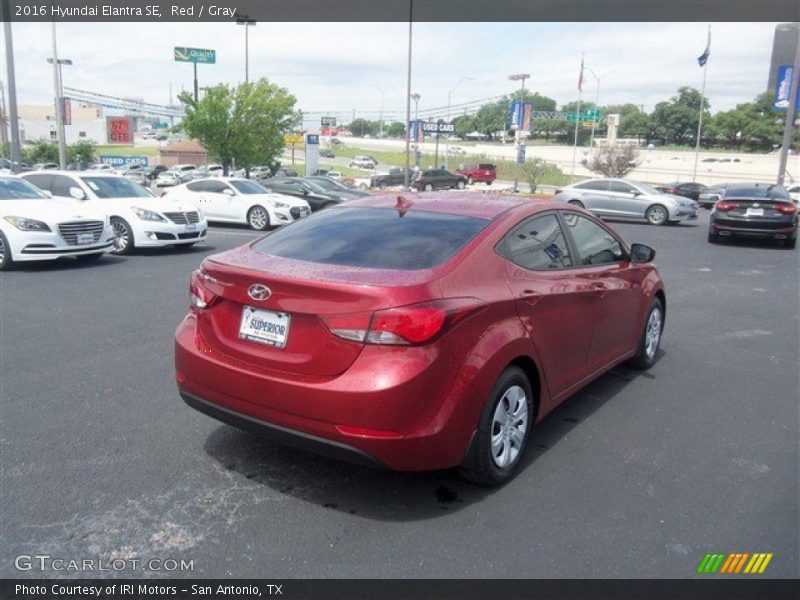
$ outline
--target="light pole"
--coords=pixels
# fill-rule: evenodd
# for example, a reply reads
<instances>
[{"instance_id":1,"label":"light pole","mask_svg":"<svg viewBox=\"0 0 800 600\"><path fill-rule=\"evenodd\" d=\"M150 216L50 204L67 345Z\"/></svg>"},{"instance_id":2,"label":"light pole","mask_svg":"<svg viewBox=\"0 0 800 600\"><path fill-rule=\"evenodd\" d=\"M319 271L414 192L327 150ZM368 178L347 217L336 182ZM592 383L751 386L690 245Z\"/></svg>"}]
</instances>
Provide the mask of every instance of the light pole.
<instances>
[{"instance_id":1,"label":"light pole","mask_svg":"<svg viewBox=\"0 0 800 600\"><path fill-rule=\"evenodd\" d=\"M600 83L602 79L616 72L616 69L599 76L588 66L584 68L595 78L596 84L596 92L594 102L594 110L598 111L598 106ZM590 150L593 150L593 145L595 132L597 121L593 118L590 139Z\"/></svg>"},{"instance_id":2,"label":"light pole","mask_svg":"<svg viewBox=\"0 0 800 600\"><path fill-rule=\"evenodd\" d=\"M243 25L245 28L245 83L249 83L249 27L256 25L257 21L246 15L242 15L236 18L237 25Z\"/></svg>"},{"instance_id":3,"label":"light pole","mask_svg":"<svg viewBox=\"0 0 800 600\"><path fill-rule=\"evenodd\" d=\"M383 139L383 116L384 106L385 90L377 85L375 87L380 91L381 95L381 100L379 118L379 139Z\"/></svg>"},{"instance_id":4,"label":"light pole","mask_svg":"<svg viewBox=\"0 0 800 600\"><path fill-rule=\"evenodd\" d=\"M454 87L448 91L447 123L451 122L450 121L451 115L451 99L452 95L460 85L462 83L467 80L471 81L474 79L471 77L462 77ZM446 138L445 149L445 162L444 167L447 171L448 167L449 145L449 133Z\"/></svg>"},{"instance_id":5,"label":"light pole","mask_svg":"<svg viewBox=\"0 0 800 600\"><path fill-rule=\"evenodd\" d=\"M531 76L526 73L520 73L509 75L509 81L521 81L521 96L520 101L523 106L522 122L518 124L515 134L517 153L517 164L520 164L522 141L522 137L524 125L525 84L525 80ZM515 193L519 191L519 167L515 170L514 191Z\"/></svg>"},{"instance_id":6,"label":"light pole","mask_svg":"<svg viewBox=\"0 0 800 600\"><path fill-rule=\"evenodd\" d=\"M65 125L66 117L64 113L65 105L64 106L63 79L62 65L72 66L73 62L69 59L57 59L57 76L58 86L56 95L57 99L56 101L61 112L57 123L59 143L59 160L62 161L62 152L64 163L66 162L65 145ZM54 64L54 58L47 58L48 64ZM62 164L61 169L66 168Z\"/></svg>"},{"instance_id":7,"label":"light pole","mask_svg":"<svg viewBox=\"0 0 800 600\"><path fill-rule=\"evenodd\" d=\"M12 30L10 19L7 15L10 15L10 6L8 0L2 0L0 6L2 10L5 43L6 65L6 70L8 89L9 114L8 115L11 141L10 148L11 172L15 173L19 172L21 165L20 139L17 106Z\"/></svg>"},{"instance_id":8,"label":"light pole","mask_svg":"<svg viewBox=\"0 0 800 600\"><path fill-rule=\"evenodd\" d=\"M56 29L56 24L53 20L52 27L52 43L53 55L50 61L53 66L55 105L59 155L59 163L62 170L66 168L66 148L64 124L63 113L63 106L61 94L60 62L58 59Z\"/></svg>"},{"instance_id":9,"label":"light pole","mask_svg":"<svg viewBox=\"0 0 800 600\"><path fill-rule=\"evenodd\" d=\"M419 167L419 143L420 137L418 113L418 105L421 95L416 93L410 95L410 98L414 101L415 105L414 117L415 137L414 149L415 155L415 166ZM411 166L407 165L407 169ZM410 123L409 125L409 132L410 130Z\"/></svg>"}]
</instances>

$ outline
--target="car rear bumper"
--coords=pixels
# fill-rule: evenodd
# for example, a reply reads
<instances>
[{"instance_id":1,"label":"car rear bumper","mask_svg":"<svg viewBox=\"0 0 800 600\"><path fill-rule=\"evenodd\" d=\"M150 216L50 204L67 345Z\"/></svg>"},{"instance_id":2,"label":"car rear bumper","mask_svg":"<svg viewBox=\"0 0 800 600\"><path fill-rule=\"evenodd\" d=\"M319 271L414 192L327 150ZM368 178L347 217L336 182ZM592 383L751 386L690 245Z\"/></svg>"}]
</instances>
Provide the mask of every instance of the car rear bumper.
<instances>
[{"instance_id":1,"label":"car rear bumper","mask_svg":"<svg viewBox=\"0 0 800 600\"><path fill-rule=\"evenodd\" d=\"M245 363L207 346L198 331L196 317L190 314L177 328L175 344L175 371L180 394L189 405L215 418L241 428L260 431L276 441L306 448L328 456L405 471L436 470L462 464L476 424L468 422L459 408L466 402L475 403L474 392L463 380L448 351L438 342L426 347L408 348L368 346L344 373L333 377L292 376L282 372L266 371Z\"/></svg>"},{"instance_id":2,"label":"car rear bumper","mask_svg":"<svg viewBox=\"0 0 800 600\"><path fill-rule=\"evenodd\" d=\"M710 222L710 227L711 231L721 236L751 237L756 238L789 239L796 237L798 228L797 223L789 219L785 219L759 222L750 220L751 221L728 219L724 220L714 219Z\"/></svg>"}]
</instances>

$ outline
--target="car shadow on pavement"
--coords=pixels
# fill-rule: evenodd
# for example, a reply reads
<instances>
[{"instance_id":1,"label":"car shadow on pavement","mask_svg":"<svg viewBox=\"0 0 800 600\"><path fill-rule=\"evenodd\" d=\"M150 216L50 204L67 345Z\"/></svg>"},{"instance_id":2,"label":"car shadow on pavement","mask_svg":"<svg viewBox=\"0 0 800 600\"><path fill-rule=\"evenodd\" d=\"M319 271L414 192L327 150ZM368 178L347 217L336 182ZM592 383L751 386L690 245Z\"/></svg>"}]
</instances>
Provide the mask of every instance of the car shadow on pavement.
<instances>
[{"instance_id":1,"label":"car shadow on pavement","mask_svg":"<svg viewBox=\"0 0 800 600\"><path fill-rule=\"evenodd\" d=\"M479 502L501 489L482 487L463 480L454 469L419 473L401 473L352 465L277 444L227 425L221 425L209 435L204 445L205 452L226 470L280 493L333 510L368 519L387 521L413 521L440 517ZM515 486L526 485L525 472L532 469L538 457L545 453L607 402L636 377L655 377L648 373L621 366L613 369L570 398L535 427L517 477L505 485Z\"/></svg>"}]
</instances>

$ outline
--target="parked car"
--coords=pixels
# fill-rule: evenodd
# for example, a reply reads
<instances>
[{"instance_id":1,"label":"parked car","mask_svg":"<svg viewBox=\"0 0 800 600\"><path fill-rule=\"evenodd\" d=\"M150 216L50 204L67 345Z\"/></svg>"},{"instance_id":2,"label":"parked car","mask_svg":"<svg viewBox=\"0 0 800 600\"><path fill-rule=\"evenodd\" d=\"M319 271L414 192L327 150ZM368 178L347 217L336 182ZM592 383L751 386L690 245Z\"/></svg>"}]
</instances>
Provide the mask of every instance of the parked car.
<instances>
[{"instance_id":1,"label":"parked car","mask_svg":"<svg viewBox=\"0 0 800 600\"><path fill-rule=\"evenodd\" d=\"M800 203L800 185L795 184L789 187L787 191L792 199L796 204Z\"/></svg>"},{"instance_id":2,"label":"parked car","mask_svg":"<svg viewBox=\"0 0 800 600\"><path fill-rule=\"evenodd\" d=\"M145 187L149 187L150 181L147 176L146 170L141 169L134 170L130 170L123 173L123 176Z\"/></svg>"},{"instance_id":3,"label":"parked car","mask_svg":"<svg viewBox=\"0 0 800 600\"><path fill-rule=\"evenodd\" d=\"M735 187L741 184L731 183L724 183L720 184L716 184L708 187L699 194L698 198L698 202L701 207L709 209L713 207L716 202L724 195L726 189L731 186Z\"/></svg>"},{"instance_id":4,"label":"parked car","mask_svg":"<svg viewBox=\"0 0 800 600\"><path fill-rule=\"evenodd\" d=\"M352 188L337 180L332 178L328 175L324 176L310 176L303 179L315 184L327 192L350 198L369 196L369 192Z\"/></svg>"},{"instance_id":5,"label":"parked car","mask_svg":"<svg viewBox=\"0 0 800 600\"><path fill-rule=\"evenodd\" d=\"M156 187L166 187L178 185L193 180L193 171L184 171L182 172L178 171L168 170L160 173L156 179Z\"/></svg>"},{"instance_id":6,"label":"parked car","mask_svg":"<svg viewBox=\"0 0 800 600\"><path fill-rule=\"evenodd\" d=\"M534 425L572 394L609 369L625 361L646 369L656 362L666 313L665 290L653 261L655 250L640 244L627 245L617 233L589 213L569 205L504 196L438 195L415 197L382 196L351 201L277 231L256 242L207 258L190 279L191 310L176 330L175 369L180 394L188 405L223 422L331 456L398 470L433 470L459 466L466 479L493 486L511 478L520 464Z\"/></svg>"},{"instance_id":7,"label":"parked car","mask_svg":"<svg viewBox=\"0 0 800 600\"><path fill-rule=\"evenodd\" d=\"M55 163L49 162L44 163L35 163L32 168L35 170L51 170L58 169L59 165Z\"/></svg>"},{"instance_id":8,"label":"parked car","mask_svg":"<svg viewBox=\"0 0 800 600\"><path fill-rule=\"evenodd\" d=\"M278 178L293 177L297 177L298 175L297 171L292 167L279 167L274 173L273 177Z\"/></svg>"},{"instance_id":9,"label":"parked car","mask_svg":"<svg viewBox=\"0 0 800 600\"><path fill-rule=\"evenodd\" d=\"M796 247L798 227L798 208L785 189L779 185L754 183L728 186L722 199L716 202L710 216L708 239L709 243L717 243L724 238L742 237L779 240L788 248L792 249Z\"/></svg>"},{"instance_id":10,"label":"parked car","mask_svg":"<svg viewBox=\"0 0 800 600\"><path fill-rule=\"evenodd\" d=\"M88 171L99 171L103 172L116 173L116 169L112 165L105 163L98 163L88 167ZM54 166L49 168L57 169L59 165ZM54 164L53 162L49 164Z\"/></svg>"},{"instance_id":11,"label":"parked car","mask_svg":"<svg viewBox=\"0 0 800 600\"><path fill-rule=\"evenodd\" d=\"M658 191L678 196L689 198L698 202L700 194L704 192L707 188L704 184L693 182L677 182L654 186Z\"/></svg>"},{"instance_id":12,"label":"parked car","mask_svg":"<svg viewBox=\"0 0 800 600\"><path fill-rule=\"evenodd\" d=\"M349 197L337 192L329 192L315 183L296 177L283 177L271 179L262 183L263 186L270 191L288 195L303 199L307 202L313 212L331 207L339 203L349 199Z\"/></svg>"},{"instance_id":13,"label":"parked car","mask_svg":"<svg viewBox=\"0 0 800 600\"><path fill-rule=\"evenodd\" d=\"M689 199L661 192L645 183L622 179L592 179L556 190L555 199L586 209L601 217L625 219L643 219L653 225L664 225L697 218L697 203Z\"/></svg>"},{"instance_id":14,"label":"parked car","mask_svg":"<svg viewBox=\"0 0 800 600\"><path fill-rule=\"evenodd\" d=\"M320 157L329 158L335 158L335 154L332 150L328 149L322 149L318 152Z\"/></svg>"},{"instance_id":15,"label":"parked car","mask_svg":"<svg viewBox=\"0 0 800 600\"><path fill-rule=\"evenodd\" d=\"M114 248L114 233L108 217L103 213L77 207L71 202L64 202L49 196L29 182L15 176L0 176L0 270L9 269L14 263L30 261L56 260L65 257L75 257L81 260L95 260Z\"/></svg>"},{"instance_id":16,"label":"parked car","mask_svg":"<svg viewBox=\"0 0 800 600\"><path fill-rule=\"evenodd\" d=\"M147 170L147 176L150 181L155 181L159 175L163 172L167 171L169 169L164 165L156 165Z\"/></svg>"},{"instance_id":17,"label":"parked car","mask_svg":"<svg viewBox=\"0 0 800 600\"><path fill-rule=\"evenodd\" d=\"M419 171L411 186L420 191L428 191L446 189L464 189L467 183L467 177L459 174L455 174L441 168Z\"/></svg>"},{"instance_id":18,"label":"parked car","mask_svg":"<svg viewBox=\"0 0 800 600\"><path fill-rule=\"evenodd\" d=\"M290 196L271 192L252 180L241 178L227 178L216 177L197 180L171 188L164 194L164 198L191 203L204 213L207 219L212 222L237 223L246 224L256 230L266 230L272 227L284 225L311 214L311 209L306 201Z\"/></svg>"},{"instance_id":19,"label":"parked car","mask_svg":"<svg viewBox=\"0 0 800 600\"><path fill-rule=\"evenodd\" d=\"M392 167L386 172L375 174L370 179L370 187L375 188L384 189L395 186L401 186L405 184L405 169L397 167Z\"/></svg>"},{"instance_id":20,"label":"parked car","mask_svg":"<svg viewBox=\"0 0 800 600\"><path fill-rule=\"evenodd\" d=\"M57 198L69 201L81 210L90 210L108 215L115 234L114 254L129 254L133 248L177 245L190 246L206 238L207 228L206 218L190 204L177 202L157 197L149 190L121 176L98 172L75 173L63 171L54 171L46 173L28 173L21 177Z\"/></svg>"},{"instance_id":21,"label":"parked car","mask_svg":"<svg viewBox=\"0 0 800 600\"><path fill-rule=\"evenodd\" d=\"M356 156L348 163L349 168L355 168L373 170L377 165L377 161L370 157L366 156Z\"/></svg>"},{"instance_id":22,"label":"parked car","mask_svg":"<svg viewBox=\"0 0 800 600\"><path fill-rule=\"evenodd\" d=\"M455 172L466 177L469 185L475 182L481 182L490 185L496 180L497 176L496 169L496 165L489 163L479 163L475 164L469 164L460 166Z\"/></svg>"}]
</instances>

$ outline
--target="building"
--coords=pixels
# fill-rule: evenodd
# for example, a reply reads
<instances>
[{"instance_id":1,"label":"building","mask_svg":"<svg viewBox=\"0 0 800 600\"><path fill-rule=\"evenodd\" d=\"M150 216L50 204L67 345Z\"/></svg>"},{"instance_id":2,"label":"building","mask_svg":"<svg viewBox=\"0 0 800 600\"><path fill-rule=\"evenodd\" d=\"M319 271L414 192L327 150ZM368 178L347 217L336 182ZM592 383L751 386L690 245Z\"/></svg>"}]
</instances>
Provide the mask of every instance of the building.
<instances>
[{"instance_id":1,"label":"building","mask_svg":"<svg viewBox=\"0 0 800 600\"><path fill-rule=\"evenodd\" d=\"M772 52L767 89L768 92L774 92L776 83L778 66L782 65L793 64L800 38L800 23L784 23L776 26L774 35Z\"/></svg>"},{"instance_id":2,"label":"building","mask_svg":"<svg viewBox=\"0 0 800 600\"><path fill-rule=\"evenodd\" d=\"M102 107L77 102L73 100L70 102L71 114L71 125L65 125L66 144L70 145L82 141L93 141L98 144L106 144L106 122L104 112ZM33 143L42 139L55 142L57 138L57 127L54 105L33 105L21 104L18 109L19 118L20 138L23 144Z\"/></svg>"}]
</instances>

